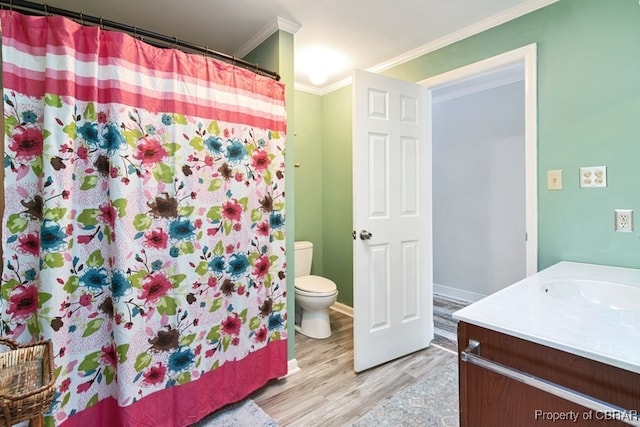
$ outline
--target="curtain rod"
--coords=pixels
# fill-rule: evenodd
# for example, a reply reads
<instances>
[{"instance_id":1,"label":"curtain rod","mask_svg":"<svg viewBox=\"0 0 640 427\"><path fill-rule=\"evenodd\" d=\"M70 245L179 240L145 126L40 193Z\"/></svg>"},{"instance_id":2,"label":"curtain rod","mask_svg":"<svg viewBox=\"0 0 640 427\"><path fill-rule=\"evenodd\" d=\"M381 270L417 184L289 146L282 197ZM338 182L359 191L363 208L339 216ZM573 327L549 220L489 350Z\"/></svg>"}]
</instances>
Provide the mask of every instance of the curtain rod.
<instances>
[{"instance_id":1,"label":"curtain rod","mask_svg":"<svg viewBox=\"0 0 640 427\"><path fill-rule=\"evenodd\" d=\"M210 56L255 72L279 81L281 76L276 72L261 67L257 64L223 53L205 47L164 35L132 26L84 14L24 0L0 0L0 4L8 6L10 10L16 9L20 9L45 15L57 15L73 19L77 21L81 24L89 23L97 25L103 28L106 27L126 32L152 45L163 48L172 47L178 47L194 52Z\"/></svg>"}]
</instances>

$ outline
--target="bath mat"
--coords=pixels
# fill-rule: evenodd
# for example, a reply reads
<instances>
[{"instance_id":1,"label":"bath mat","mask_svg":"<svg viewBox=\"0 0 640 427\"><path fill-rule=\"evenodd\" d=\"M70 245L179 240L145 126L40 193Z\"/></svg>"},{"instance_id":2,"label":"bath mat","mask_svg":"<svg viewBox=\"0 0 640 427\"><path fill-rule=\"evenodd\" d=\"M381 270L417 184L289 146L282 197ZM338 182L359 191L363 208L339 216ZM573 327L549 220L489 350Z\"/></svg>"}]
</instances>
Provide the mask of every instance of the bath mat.
<instances>
[{"instance_id":1,"label":"bath mat","mask_svg":"<svg viewBox=\"0 0 640 427\"><path fill-rule=\"evenodd\" d=\"M414 383L397 392L390 397L382 401L351 424L352 427L387 426L417 426L432 427L441 426L451 427L459 425L458 390L458 374L457 359L453 358L445 364Z\"/></svg>"},{"instance_id":2,"label":"bath mat","mask_svg":"<svg viewBox=\"0 0 640 427\"><path fill-rule=\"evenodd\" d=\"M193 427L278 427L279 425L276 421L267 415L255 402L250 399L246 399L242 401L224 408L208 416L199 422L193 425Z\"/></svg>"}]
</instances>

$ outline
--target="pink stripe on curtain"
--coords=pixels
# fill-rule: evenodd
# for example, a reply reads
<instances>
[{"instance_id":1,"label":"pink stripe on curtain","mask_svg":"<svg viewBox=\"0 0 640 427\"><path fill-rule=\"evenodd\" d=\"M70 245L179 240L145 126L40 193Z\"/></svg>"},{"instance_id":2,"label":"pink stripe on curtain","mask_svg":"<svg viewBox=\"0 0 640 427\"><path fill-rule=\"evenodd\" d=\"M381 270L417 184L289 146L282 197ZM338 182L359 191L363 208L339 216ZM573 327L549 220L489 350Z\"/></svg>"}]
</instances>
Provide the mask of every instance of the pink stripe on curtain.
<instances>
[{"instance_id":1,"label":"pink stripe on curtain","mask_svg":"<svg viewBox=\"0 0 640 427\"><path fill-rule=\"evenodd\" d=\"M21 27L29 26L30 30L29 34L18 33L12 34L10 29L3 27L3 33L11 37L7 45L12 46L23 44L34 50L32 53L36 54L46 48L48 53L77 55L79 60L95 59L98 46L100 47L101 62L105 64L107 57L126 61L141 55L146 62L143 66L140 61L131 61L138 67L137 71L148 73L154 70L171 74L175 64L191 64L180 71L183 76L201 79L211 84L219 84L280 100L284 98L284 85L276 82L263 84L259 82L270 82L271 78L263 76L257 76L252 72L221 61L213 61L212 65L207 57L189 54L176 50L171 50L172 54L167 56L165 50L156 48L120 32L104 31L97 27L83 27L72 21L62 17L50 16L43 20L38 17L15 14L11 15L8 11L0 11L4 23L9 15L14 25ZM69 49L69 39L75 40L75 49ZM230 74L231 69L235 72Z\"/></svg>"},{"instance_id":2,"label":"pink stripe on curtain","mask_svg":"<svg viewBox=\"0 0 640 427\"><path fill-rule=\"evenodd\" d=\"M241 96L248 94L255 100L274 103L274 108L271 112L262 108L256 109L253 103L245 104L242 113L249 124L284 132L286 128L284 109L284 85L267 77L257 75L248 70L198 55L191 55L175 50L162 50L146 44L123 33L104 31L96 27L83 27L65 18L52 16L45 19L0 11L3 22L3 46L10 47L31 55L44 56L44 48L49 55L67 56L71 64L92 63L121 67L129 72L159 80L173 79L175 72L181 75L180 83L212 87L219 91ZM108 79L108 75L93 80L89 86L82 85L82 75L75 73L75 69L53 70L30 70L22 64L6 63L4 88L12 88L31 96L37 96L42 88L36 76L33 81L23 80L27 75L41 72L47 75L47 85L55 87L58 95L75 97L79 100L122 103L128 105L144 105L147 110L156 112L172 110L177 113L196 116L205 110L206 116L222 120L228 120L224 104L215 99L203 97L196 93L179 94L160 89L141 87L135 79L125 81ZM66 43L70 38L76 41L79 50L73 51ZM31 28L28 34L15 30L23 27ZM92 86L101 89L96 93L91 91ZM50 26L43 25L48 21Z\"/></svg>"},{"instance_id":3,"label":"pink stripe on curtain","mask_svg":"<svg viewBox=\"0 0 640 427\"><path fill-rule=\"evenodd\" d=\"M286 131L286 121L274 114L262 113L250 108L238 108L234 111L227 109L228 105L220 103L212 103L208 100L202 100L202 104L197 102L203 98L192 98L184 101L168 98L162 93L155 94L153 90L141 92L136 88L117 80L113 81L101 80L97 86L83 85L83 78L78 78L71 75L66 77L61 77L55 84L57 94L84 100L93 99L101 103L116 103L128 105L143 105L148 111L173 111L180 114L201 116L223 121L231 121L232 117L238 117L243 123L262 128L267 128L282 132ZM11 72L12 65L8 65L3 77L5 87L19 92L29 96L36 96L46 91L47 84L51 84L51 80L45 81L35 76L31 77L34 73L26 71Z\"/></svg>"},{"instance_id":4,"label":"pink stripe on curtain","mask_svg":"<svg viewBox=\"0 0 640 427\"><path fill-rule=\"evenodd\" d=\"M268 380L286 375L286 368L283 363L287 356L286 341L280 341L271 346L249 355L240 362L229 363L222 366L217 371L204 374L200 380L176 387L157 392L152 399L144 399L124 408L119 407L116 400L109 398L79 413L60 425L60 427L117 426L152 427L172 427L193 424L225 405L242 400L245 396L238 388L230 385L240 382L255 390L266 384Z\"/></svg>"}]
</instances>

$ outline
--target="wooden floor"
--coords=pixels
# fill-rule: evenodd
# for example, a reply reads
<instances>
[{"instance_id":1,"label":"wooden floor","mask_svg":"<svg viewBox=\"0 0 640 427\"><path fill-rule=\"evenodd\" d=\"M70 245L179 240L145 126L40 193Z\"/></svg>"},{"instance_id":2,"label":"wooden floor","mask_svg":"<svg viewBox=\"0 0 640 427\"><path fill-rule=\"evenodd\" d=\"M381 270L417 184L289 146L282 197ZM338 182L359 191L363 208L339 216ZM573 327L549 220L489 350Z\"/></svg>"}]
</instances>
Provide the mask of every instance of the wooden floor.
<instances>
[{"instance_id":1,"label":"wooden floor","mask_svg":"<svg viewBox=\"0 0 640 427\"><path fill-rule=\"evenodd\" d=\"M301 371L285 379L275 381L250 396L262 409L282 426L329 426L333 427L347 425L381 401L410 384L436 367L457 356L454 353L440 347L433 346L421 351L356 375L353 369L353 318L331 310L332 337L322 340L310 339L296 332L295 340L296 358Z\"/></svg>"}]
</instances>

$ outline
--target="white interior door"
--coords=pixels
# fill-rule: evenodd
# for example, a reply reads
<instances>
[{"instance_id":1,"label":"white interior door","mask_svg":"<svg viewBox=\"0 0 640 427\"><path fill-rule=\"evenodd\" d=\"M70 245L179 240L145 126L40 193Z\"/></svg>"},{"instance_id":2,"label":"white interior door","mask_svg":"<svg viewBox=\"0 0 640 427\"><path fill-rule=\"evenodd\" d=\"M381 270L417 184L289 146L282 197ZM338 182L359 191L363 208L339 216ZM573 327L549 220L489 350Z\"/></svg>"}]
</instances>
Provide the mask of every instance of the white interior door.
<instances>
[{"instance_id":1,"label":"white interior door","mask_svg":"<svg viewBox=\"0 0 640 427\"><path fill-rule=\"evenodd\" d=\"M431 149L428 136L429 93L424 86L358 70L354 76L353 164L354 178L354 369L358 372L427 347L433 338L431 203Z\"/></svg>"}]
</instances>

